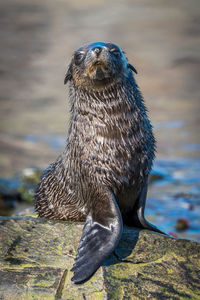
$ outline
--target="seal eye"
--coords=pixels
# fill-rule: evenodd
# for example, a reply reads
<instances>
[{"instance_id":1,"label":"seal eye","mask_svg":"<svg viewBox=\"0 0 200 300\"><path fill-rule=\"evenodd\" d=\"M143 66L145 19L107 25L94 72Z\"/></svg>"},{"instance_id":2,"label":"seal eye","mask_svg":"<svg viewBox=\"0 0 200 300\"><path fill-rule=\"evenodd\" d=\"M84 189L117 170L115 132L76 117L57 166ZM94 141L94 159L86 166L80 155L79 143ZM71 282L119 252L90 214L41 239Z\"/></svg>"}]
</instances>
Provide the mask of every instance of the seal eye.
<instances>
[{"instance_id":1,"label":"seal eye","mask_svg":"<svg viewBox=\"0 0 200 300\"><path fill-rule=\"evenodd\" d=\"M116 57L120 57L121 55L121 53L119 52L120 51L115 48L114 48L109 51Z\"/></svg>"},{"instance_id":2,"label":"seal eye","mask_svg":"<svg viewBox=\"0 0 200 300\"><path fill-rule=\"evenodd\" d=\"M84 58L84 54L80 52L79 52L75 54L74 57L75 63L77 64L81 63L82 59Z\"/></svg>"}]
</instances>

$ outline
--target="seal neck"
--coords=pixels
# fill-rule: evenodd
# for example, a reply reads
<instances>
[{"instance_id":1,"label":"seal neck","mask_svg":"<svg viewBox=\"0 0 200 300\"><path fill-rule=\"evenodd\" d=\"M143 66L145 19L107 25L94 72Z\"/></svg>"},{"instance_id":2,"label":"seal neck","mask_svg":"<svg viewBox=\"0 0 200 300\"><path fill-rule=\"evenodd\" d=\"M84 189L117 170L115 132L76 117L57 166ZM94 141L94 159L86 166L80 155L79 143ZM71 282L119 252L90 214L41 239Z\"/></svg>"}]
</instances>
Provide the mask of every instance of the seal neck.
<instances>
[{"instance_id":1,"label":"seal neck","mask_svg":"<svg viewBox=\"0 0 200 300\"><path fill-rule=\"evenodd\" d=\"M133 77L128 79L127 78L123 81L117 82L112 82L111 84L107 85L102 89L96 88L86 88L81 86L75 87L72 81L71 83L69 93L70 103L71 101L71 111L72 115L73 115L81 111L86 111L88 107L93 110L101 107L107 105L115 104L119 103L130 106L134 106L136 103L142 102L142 97L140 97L140 93Z\"/></svg>"}]
</instances>

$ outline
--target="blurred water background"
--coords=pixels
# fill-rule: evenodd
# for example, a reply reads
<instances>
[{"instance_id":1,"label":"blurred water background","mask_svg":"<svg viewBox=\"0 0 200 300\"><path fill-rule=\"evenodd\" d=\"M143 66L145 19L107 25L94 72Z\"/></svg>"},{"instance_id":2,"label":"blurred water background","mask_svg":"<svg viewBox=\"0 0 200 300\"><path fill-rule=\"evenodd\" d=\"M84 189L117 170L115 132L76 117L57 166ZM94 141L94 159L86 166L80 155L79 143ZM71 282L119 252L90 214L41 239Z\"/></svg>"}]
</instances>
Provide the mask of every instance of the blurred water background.
<instances>
[{"instance_id":1,"label":"blurred water background","mask_svg":"<svg viewBox=\"0 0 200 300\"><path fill-rule=\"evenodd\" d=\"M19 201L19 194L8 195L10 190L23 190L20 179L33 173L33 168L44 168L55 159L64 147L68 125L69 109L67 88L63 84L64 76L73 51L83 44L96 41L110 41L117 44L124 49L130 61L138 71L136 78L147 105L157 141L157 154L147 200L146 216L160 228L167 232L171 232L179 237L200 240L200 141L199 130L200 96L200 0L133 0L116 1L84 0L42 0L1 0L0 5L0 135L0 215L13 213L31 204L33 189L26 191L29 204ZM11 209L5 210L6 205Z\"/></svg>"}]
</instances>

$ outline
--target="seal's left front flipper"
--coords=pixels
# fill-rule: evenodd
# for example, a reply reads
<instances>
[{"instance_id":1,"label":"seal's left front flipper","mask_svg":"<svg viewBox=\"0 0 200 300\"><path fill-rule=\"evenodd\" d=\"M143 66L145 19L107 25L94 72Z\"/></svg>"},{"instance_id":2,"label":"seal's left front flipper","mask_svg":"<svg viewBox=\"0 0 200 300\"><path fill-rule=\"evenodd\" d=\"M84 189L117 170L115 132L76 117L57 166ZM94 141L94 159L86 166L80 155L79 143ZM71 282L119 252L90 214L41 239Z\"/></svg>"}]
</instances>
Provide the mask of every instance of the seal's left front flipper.
<instances>
[{"instance_id":1,"label":"seal's left front flipper","mask_svg":"<svg viewBox=\"0 0 200 300\"><path fill-rule=\"evenodd\" d=\"M105 259L116 247L118 243L122 233L123 225L120 211L116 202L114 196L111 191L105 191L102 193L98 193L96 196L95 207L92 207L90 212L87 217L86 222L84 226L76 260L76 261L72 269L74 273L72 280L76 283L81 283L89 279L92 275L102 263Z\"/></svg>"},{"instance_id":2,"label":"seal's left front flipper","mask_svg":"<svg viewBox=\"0 0 200 300\"><path fill-rule=\"evenodd\" d=\"M149 222L145 219L144 213L146 202L147 193L148 185L148 184L147 181L141 192L133 209L133 211L129 212L127 216L126 217L125 223L129 226L133 226L137 227L151 230L166 235L166 233L165 233L160 230L154 225Z\"/></svg>"}]
</instances>

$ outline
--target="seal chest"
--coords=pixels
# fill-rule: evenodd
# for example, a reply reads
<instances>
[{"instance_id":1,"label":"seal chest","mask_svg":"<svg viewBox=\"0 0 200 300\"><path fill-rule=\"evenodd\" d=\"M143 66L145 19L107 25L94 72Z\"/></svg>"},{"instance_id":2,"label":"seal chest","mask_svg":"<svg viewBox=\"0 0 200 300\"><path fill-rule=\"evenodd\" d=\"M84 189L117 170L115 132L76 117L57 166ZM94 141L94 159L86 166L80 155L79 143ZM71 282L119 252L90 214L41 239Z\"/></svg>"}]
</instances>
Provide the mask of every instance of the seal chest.
<instances>
[{"instance_id":1,"label":"seal chest","mask_svg":"<svg viewBox=\"0 0 200 300\"><path fill-rule=\"evenodd\" d=\"M123 222L130 226L145 228L160 232L156 227L145 220L144 215L148 176L154 159L155 143L151 125L146 112L142 97L135 82L132 72L136 72L135 68L129 63L123 52L118 46L111 43L94 43L84 46L75 51L65 77L65 83L69 82L69 95L71 106L71 116L66 148L63 154L58 157L57 161L50 166L43 175L36 194L36 209L40 217L55 219L85 221L85 223L75 264L73 268L74 274L72 280L76 283L82 282L90 277L117 245L122 232Z\"/></svg>"}]
</instances>

